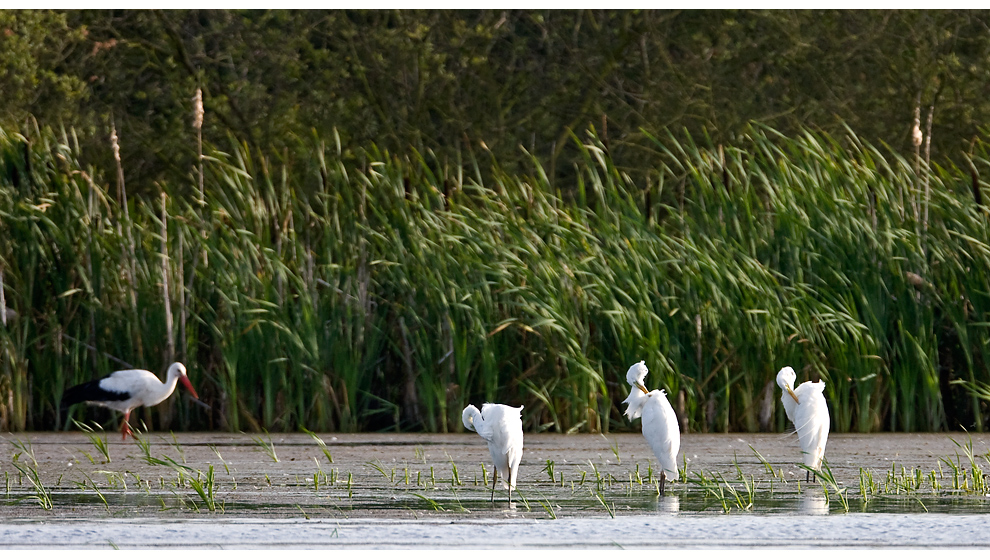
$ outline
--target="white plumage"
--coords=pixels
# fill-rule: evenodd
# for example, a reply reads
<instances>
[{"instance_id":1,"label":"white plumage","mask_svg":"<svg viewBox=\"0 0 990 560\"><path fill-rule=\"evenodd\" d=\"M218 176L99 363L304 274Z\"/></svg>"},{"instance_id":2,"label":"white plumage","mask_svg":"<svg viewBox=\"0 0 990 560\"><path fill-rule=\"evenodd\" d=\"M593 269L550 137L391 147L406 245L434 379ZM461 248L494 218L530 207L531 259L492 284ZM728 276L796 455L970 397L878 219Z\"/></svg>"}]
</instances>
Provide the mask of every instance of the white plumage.
<instances>
[{"instance_id":1,"label":"white plumage","mask_svg":"<svg viewBox=\"0 0 990 560\"><path fill-rule=\"evenodd\" d=\"M795 389L793 385L796 379L796 375L792 367L786 366L778 372L776 380L779 387L783 390L781 400L788 418L795 426L803 456L803 463L812 469L820 470L825 451L830 425L830 419L824 395L825 383L821 381L814 383L808 380Z\"/></svg>"},{"instance_id":2,"label":"white plumage","mask_svg":"<svg viewBox=\"0 0 990 560\"><path fill-rule=\"evenodd\" d=\"M678 473L676 456L679 450L680 434L676 416L663 390L646 391L644 380L649 371L643 360L628 368L626 379L631 386L630 395L622 402L628 406L624 414L631 420L642 417L642 433L662 468L660 489L662 494L666 479L677 479Z\"/></svg>"},{"instance_id":3,"label":"white plumage","mask_svg":"<svg viewBox=\"0 0 990 560\"><path fill-rule=\"evenodd\" d=\"M502 472L503 486L509 489L509 499L511 503L511 491L516 485L517 474L523 451L523 435L521 417L522 406L515 408L501 404L485 403L480 411L473 405L469 405L462 411L462 422L467 429L475 431L486 440L494 464L492 498L494 502L495 483L498 479L499 472Z\"/></svg>"},{"instance_id":4,"label":"white plumage","mask_svg":"<svg viewBox=\"0 0 990 560\"><path fill-rule=\"evenodd\" d=\"M116 371L101 379L74 386L65 391L62 398L62 408L81 402L113 409L125 413L121 429L124 440L131 432L129 425L129 415L132 410L140 406L154 406L168 398L175 389L177 381L181 381L194 397L199 398L188 379L185 366L179 362L174 362L168 369L166 382L162 383L153 372L137 369Z\"/></svg>"}]
</instances>

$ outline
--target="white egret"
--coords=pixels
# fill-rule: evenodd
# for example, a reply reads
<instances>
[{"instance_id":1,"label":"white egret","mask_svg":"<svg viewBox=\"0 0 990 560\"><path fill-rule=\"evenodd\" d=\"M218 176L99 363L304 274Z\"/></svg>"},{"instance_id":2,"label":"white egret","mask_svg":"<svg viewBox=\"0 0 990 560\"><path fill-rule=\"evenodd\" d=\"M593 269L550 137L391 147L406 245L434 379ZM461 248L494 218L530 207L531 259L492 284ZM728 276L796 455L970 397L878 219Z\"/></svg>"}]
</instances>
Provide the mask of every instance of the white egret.
<instances>
[{"instance_id":1,"label":"white egret","mask_svg":"<svg viewBox=\"0 0 990 560\"><path fill-rule=\"evenodd\" d=\"M124 440L131 431L129 424L129 415L132 410L140 406L152 406L160 403L170 396L175 389L177 381L181 381L195 399L199 399L186 374L186 367L181 363L175 362L168 368L166 382L162 383L153 372L137 369L116 371L101 379L73 386L65 391L61 400L62 408L81 402L117 410L124 413L124 419L121 428Z\"/></svg>"},{"instance_id":2,"label":"white egret","mask_svg":"<svg viewBox=\"0 0 990 560\"><path fill-rule=\"evenodd\" d=\"M783 391L781 399L786 415L795 427L804 459L804 464L810 468L820 470L825 451L830 425L830 419L825 399L823 394L825 387L824 381L816 382L806 381L796 388L793 386L796 379L795 371L790 366L785 366L777 373L776 382ZM806 481L811 479L812 473L807 472Z\"/></svg>"},{"instance_id":3,"label":"white egret","mask_svg":"<svg viewBox=\"0 0 990 560\"><path fill-rule=\"evenodd\" d=\"M509 489L509 502L511 502L511 490L515 488L519 465L523 451L523 435L521 417L522 406L515 408L501 404L485 403L480 411L473 405L469 405L462 411L462 421L465 427L476 432L487 441L491 457L494 465L492 483L492 502L494 502L495 485L501 470L503 480L503 486Z\"/></svg>"},{"instance_id":4,"label":"white egret","mask_svg":"<svg viewBox=\"0 0 990 560\"><path fill-rule=\"evenodd\" d=\"M630 395L622 402L628 406L624 414L631 420L642 417L642 433L661 466L660 483L660 493L663 494L666 478L676 479L678 474L676 457L679 449L680 435L676 416L663 390L648 391L643 383L648 371L644 361L640 361L629 368L626 375L626 380L631 386Z\"/></svg>"}]
</instances>

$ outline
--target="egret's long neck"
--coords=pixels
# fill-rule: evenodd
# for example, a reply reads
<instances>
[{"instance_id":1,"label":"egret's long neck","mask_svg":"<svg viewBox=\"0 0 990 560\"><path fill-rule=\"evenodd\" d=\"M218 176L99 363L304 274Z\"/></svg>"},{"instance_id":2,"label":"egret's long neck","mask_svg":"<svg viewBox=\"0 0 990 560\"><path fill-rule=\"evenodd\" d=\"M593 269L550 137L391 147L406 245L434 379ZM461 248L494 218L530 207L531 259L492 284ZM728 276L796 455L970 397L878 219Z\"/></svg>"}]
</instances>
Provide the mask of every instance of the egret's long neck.
<instances>
[{"instance_id":1,"label":"egret's long neck","mask_svg":"<svg viewBox=\"0 0 990 560\"><path fill-rule=\"evenodd\" d=\"M473 427L476 432L479 431L480 426L483 424L484 420L479 410L473 410L470 412L471 422Z\"/></svg>"},{"instance_id":2,"label":"egret's long neck","mask_svg":"<svg viewBox=\"0 0 990 560\"><path fill-rule=\"evenodd\" d=\"M627 399L622 402L628 406L624 414L631 420L640 417L643 409L646 403L649 399L649 395L643 393L639 387L633 386Z\"/></svg>"}]
</instances>

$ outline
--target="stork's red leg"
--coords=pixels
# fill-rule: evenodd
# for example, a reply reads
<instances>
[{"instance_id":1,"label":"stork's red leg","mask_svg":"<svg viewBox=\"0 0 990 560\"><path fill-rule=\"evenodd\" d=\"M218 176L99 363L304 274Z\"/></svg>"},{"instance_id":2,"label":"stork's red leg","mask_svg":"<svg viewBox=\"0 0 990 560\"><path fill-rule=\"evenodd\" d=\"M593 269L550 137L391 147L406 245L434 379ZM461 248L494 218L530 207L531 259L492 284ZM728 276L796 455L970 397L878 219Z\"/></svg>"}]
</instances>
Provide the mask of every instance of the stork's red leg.
<instances>
[{"instance_id":1,"label":"stork's red leg","mask_svg":"<svg viewBox=\"0 0 990 560\"><path fill-rule=\"evenodd\" d=\"M122 440L126 440L127 435L132 433L129 424L129 417L130 411L126 411L124 414L124 419L122 425Z\"/></svg>"}]
</instances>

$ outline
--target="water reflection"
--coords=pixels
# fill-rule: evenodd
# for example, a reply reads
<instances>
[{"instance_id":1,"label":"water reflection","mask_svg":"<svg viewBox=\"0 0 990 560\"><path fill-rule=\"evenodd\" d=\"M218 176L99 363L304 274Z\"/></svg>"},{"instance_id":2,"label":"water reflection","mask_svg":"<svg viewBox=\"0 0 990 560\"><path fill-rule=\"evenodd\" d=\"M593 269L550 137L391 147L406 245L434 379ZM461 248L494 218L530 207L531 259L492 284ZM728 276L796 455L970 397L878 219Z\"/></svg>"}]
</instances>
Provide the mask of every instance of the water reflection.
<instances>
[{"instance_id":1,"label":"water reflection","mask_svg":"<svg viewBox=\"0 0 990 560\"><path fill-rule=\"evenodd\" d=\"M809 488L804 491L800 497L799 506L799 512L804 515L827 515L829 511L828 501L820 488Z\"/></svg>"},{"instance_id":2,"label":"water reflection","mask_svg":"<svg viewBox=\"0 0 990 560\"><path fill-rule=\"evenodd\" d=\"M678 514L680 509L679 500L679 496L671 494L666 494L666 495L658 497L656 504L656 510L661 513L672 514Z\"/></svg>"}]
</instances>

